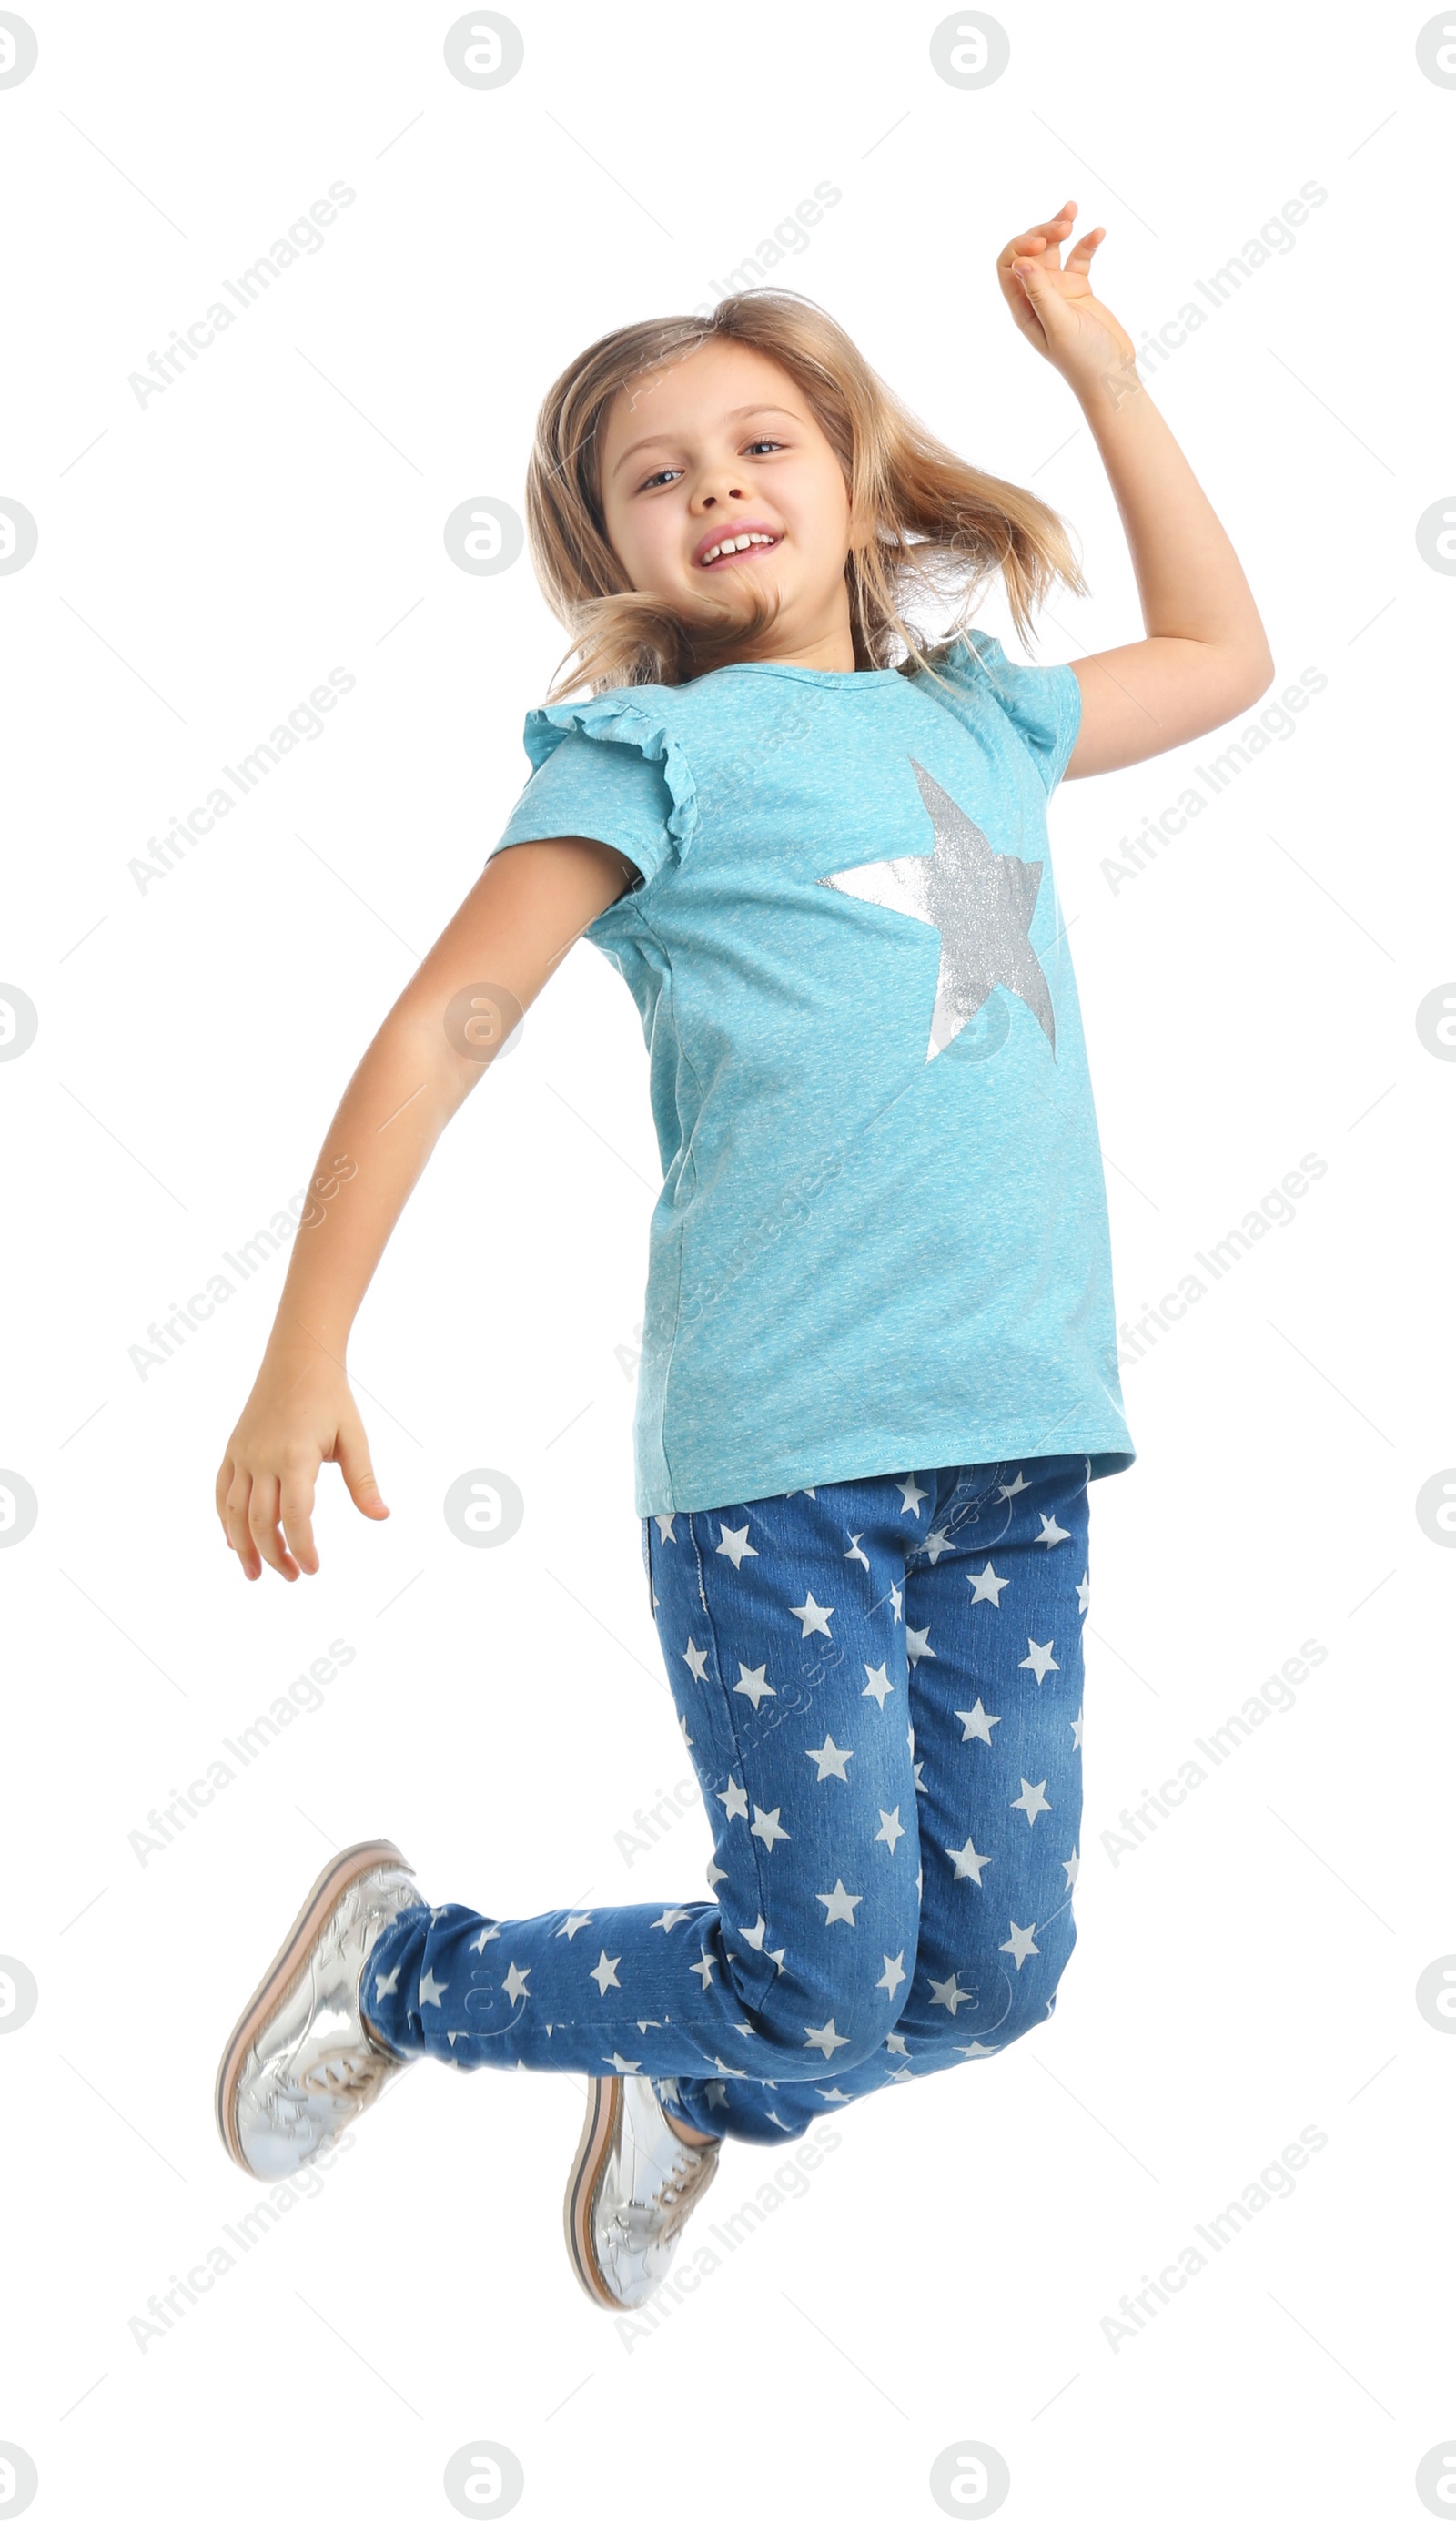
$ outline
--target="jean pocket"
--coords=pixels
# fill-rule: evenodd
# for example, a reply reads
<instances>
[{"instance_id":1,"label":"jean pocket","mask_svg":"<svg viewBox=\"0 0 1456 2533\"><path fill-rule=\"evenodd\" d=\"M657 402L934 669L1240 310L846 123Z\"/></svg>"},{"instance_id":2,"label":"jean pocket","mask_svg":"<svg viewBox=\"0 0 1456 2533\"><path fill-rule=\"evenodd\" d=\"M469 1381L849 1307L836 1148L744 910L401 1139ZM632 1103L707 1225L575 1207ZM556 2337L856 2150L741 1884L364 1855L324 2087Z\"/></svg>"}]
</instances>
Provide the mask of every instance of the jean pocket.
<instances>
[{"instance_id":1,"label":"jean pocket","mask_svg":"<svg viewBox=\"0 0 1456 2533\"><path fill-rule=\"evenodd\" d=\"M642 1558L648 1584L650 1616L655 1619L655 1596L652 1572L651 1554L651 1516L642 1519Z\"/></svg>"}]
</instances>

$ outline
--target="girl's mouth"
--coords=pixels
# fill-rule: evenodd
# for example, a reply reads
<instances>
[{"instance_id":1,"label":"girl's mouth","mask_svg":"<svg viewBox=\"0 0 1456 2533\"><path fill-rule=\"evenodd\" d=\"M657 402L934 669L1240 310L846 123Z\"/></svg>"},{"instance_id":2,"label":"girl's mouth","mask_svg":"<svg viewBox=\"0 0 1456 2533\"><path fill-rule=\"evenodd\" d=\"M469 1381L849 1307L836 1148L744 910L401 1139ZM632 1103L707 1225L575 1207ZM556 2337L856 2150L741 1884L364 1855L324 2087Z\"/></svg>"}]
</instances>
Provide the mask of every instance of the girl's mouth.
<instances>
[{"instance_id":1,"label":"girl's mouth","mask_svg":"<svg viewBox=\"0 0 1456 2533\"><path fill-rule=\"evenodd\" d=\"M756 531L747 531L726 537L720 544L710 546L701 557L696 567L708 570L732 564L745 554L772 551L782 540L779 534Z\"/></svg>"}]
</instances>

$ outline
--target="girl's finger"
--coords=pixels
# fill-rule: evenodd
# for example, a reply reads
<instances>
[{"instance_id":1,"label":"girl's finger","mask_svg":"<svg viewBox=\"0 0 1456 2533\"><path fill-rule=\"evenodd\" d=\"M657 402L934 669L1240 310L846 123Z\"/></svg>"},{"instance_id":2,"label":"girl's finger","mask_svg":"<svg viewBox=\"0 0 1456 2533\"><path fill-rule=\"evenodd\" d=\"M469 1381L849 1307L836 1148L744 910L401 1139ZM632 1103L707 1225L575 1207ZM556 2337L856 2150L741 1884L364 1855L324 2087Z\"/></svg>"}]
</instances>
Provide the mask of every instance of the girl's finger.
<instances>
[{"instance_id":1,"label":"girl's finger","mask_svg":"<svg viewBox=\"0 0 1456 2533\"><path fill-rule=\"evenodd\" d=\"M225 1516L230 1545L237 1555L246 1578L255 1580L261 1572L261 1564L251 1534L248 1517L252 1484L250 1472L244 1468L235 1469L227 1498Z\"/></svg>"},{"instance_id":2,"label":"girl's finger","mask_svg":"<svg viewBox=\"0 0 1456 2533\"><path fill-rule=\"evenodd\" d=\"M314 1477L311 1466L301 1464L284 1472L280 1498L280 1518L287 1547L304 1572L317 1573L319 1562L312 1524L315 1496Z\"/></svg>"},{"instance_id":3,"label":"girl's finger","mask_svg":"<svg viewBox=\"0 0 1456 2533\"><path fill-rule=\"evenodd\" d=\"M214 1505L220 1522L225 1550L232 1551L233 1543L229 1533L227 1514L227 1496L233 1480L233 1464L229 1456L220 1466L214 1486Z\"/></svg>"},{"instance_id":4,"label":"girl's finger","mask_svg":"<svg viewBox=\"0 0 1456 2533\"><path fill-rule=\"evenodd\" d=\"M256 1550L267 1564L290 1581L297 1578L298 1568L290 1553L283 1544L278 1530L279 1483L276 1477L268 1473L255 1476L249 1507L249 1528Z\"/></svg>"},{"instance_id":5,"label":"girl's finger","mask_svg":"<svg viewBox=\"0 0 1456 2533\"><path fill-rule=\"evenodd\" d=\"M1047 223L1044 227L1018 235L1008 245L1002 261L1009 262L1015 257L1045 251L1057 230L1073 225L1070 217L1065 215Z\"/></svg>"},{"instance_id":6,"label":"girl's finger","mask_svg":"<svg viewBox=\"0 0 1456 2533\"><path fill-rule=\"evenodd\" d=\"M386 1517L388 1509L384 1502L372 1468L364 1425L356 1414L340 1420L335 1445L335 1456L349 1494L358 1508L372 1518L380 1519Z\"/></svg>"},{"instance_id":7,"label":"girl's finger","mask_svg":"<svg viewBox=\"0 0 1456 2533\"><path fill-rule=\"evenodd\" d=\"M1100 227L1085 234L1068 254L1065 269L1070 270L1075 268L1085 270L1106 233L1104 228Z\"/></svg>"},{"instance_id":8,"label":"girl's finger","mask_svg":"<svg viewBox=\"0 0 1456 2533\"><path fill-rule=\"evenodd\" d=\"M1028 261L1021 271L1013 276L1021 286L1024 297L1019 314L1023 320L1023 327L1034 343L1040 335L1048 342L1057 342L1069 321L1061 294L1062 274L1051 270L1033 259Z\"/></svg>"}]
</instances>

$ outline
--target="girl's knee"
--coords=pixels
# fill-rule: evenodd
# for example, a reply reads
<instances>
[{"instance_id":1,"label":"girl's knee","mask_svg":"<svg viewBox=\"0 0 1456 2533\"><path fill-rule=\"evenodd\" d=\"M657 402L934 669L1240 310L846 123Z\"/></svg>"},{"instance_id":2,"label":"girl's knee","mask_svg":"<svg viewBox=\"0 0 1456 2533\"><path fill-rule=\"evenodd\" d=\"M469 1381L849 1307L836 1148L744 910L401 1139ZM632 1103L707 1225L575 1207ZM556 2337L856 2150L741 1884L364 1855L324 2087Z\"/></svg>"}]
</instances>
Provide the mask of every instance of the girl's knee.
<instances>
[{"instance_id":1,"label":"girl's knee","mask_svg":"<svg viewBox=\"0 0 1456 2533\"><path fill-rule=\"evenodd\" d=\"M751 2012L755 2030L783 2052L785 2076L813 2077L821 2065L837 2071L861 2065L880 2050L901 2020L914 1959L914 1933L892 1956L877 1948L873 1960L852 1959L816 1965L808 1973L782 1973Z\"/></svg>"},{"instance_id":2,"label":"girl's knee","mask_svg":"<svg viewBox=\"0 0 1456 2533\"><path fill-rule=\"evenodd\" d=\"M1025 2036L1045 2021L1054 2002L1043 1990L1013 1992L1005 2014L998 2024L994 2035L997 2045L1005 2047Z\"/></svg>"},{"instance_id":3,"label":"girl's knee","mask_svg":"<svg viewBox=\"0 0 1456 2533\"><path fill-rule=\"evenodd\" d=\"M918 1960L911 1997L901 2020L901 2028L928 2040L948 2037L948 2017L954 2016L956 2031L992 2048L1004 2048L1038 2028L1054 2009L1057 1991L1076 1942L1075 1927L1042 1943L1037 1960L1016 1967L994 1952L988 1960L974 1953L955 1966L949 1956Z\"/></svg>"}]
</instances>

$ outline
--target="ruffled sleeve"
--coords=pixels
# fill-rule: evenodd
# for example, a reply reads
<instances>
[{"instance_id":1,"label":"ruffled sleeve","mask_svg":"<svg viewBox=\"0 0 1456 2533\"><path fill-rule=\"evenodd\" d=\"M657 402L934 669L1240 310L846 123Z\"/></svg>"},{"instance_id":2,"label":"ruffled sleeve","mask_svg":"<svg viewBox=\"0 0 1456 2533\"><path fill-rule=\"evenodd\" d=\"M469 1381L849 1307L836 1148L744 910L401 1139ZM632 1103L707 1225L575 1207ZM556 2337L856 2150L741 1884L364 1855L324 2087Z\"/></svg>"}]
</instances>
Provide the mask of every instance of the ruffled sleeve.
<instances>
[{"instance_id":1,"label":"ruffled sleeve","mask_svg":"<svg viewBox=\"0 0 1456 2533\"><path fill-rule=\"evenodd\" d=\"M1081 690L1071 666L1028 667L1009 662L997 637L978 629L961 636L934 657L936 667L956 684L990 697L1007 718L1031 756L1048 796L1056 789L1075 746L1081 716Z\"/></svg>"},{"instance_id":2,"label":"ruffled sleeve","mask_svg":"<svg viewBox=\"0 0 1456 2533\"><path fill-rule=\"evenodd\" d=\"M662 705L667 689L612 690L586 701L535 708L526 715L523 743L535 769L491 855L517 843L573 835L595 838L621 852L643 875L628 896L636 894L687 852L697 827L697 791L681 742L670 727Z\"/></svg>"}]
</instances>

